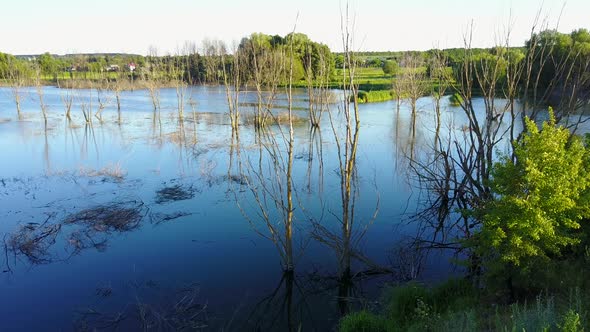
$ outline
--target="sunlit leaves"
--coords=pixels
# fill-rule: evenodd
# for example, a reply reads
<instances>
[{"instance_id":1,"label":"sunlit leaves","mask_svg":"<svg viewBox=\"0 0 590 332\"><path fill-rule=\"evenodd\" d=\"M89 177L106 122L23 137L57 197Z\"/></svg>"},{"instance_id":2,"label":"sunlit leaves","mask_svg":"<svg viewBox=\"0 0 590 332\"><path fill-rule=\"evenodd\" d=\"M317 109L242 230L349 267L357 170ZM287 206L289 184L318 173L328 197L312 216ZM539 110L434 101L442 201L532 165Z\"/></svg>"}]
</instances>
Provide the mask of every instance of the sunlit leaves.
<instances>
[{"instance_id":1,"label":"sunlit leaves","mask_svg":"<svg viewBox=\"0 0 590 332\"><path fill-rule=\"evenodd\" d=\"M495 164L492 172L493 178L491 185L494 197L483 210L483 225L478 238L478 245L482 255L493 261L517 265L525 264L527 259L534 257L546 257L550 255L559 255L565 247L579 243L576 232L583 218L590 216L590 201L587 196L590 180L588 169L588 152L579 137L572 137L566 128L556 126L552 112L549 119L540 130L532 120L527 120L526 133L519 142L515 143L514 160L507 155L499 162Z\"/></svg>"}]
</instances>

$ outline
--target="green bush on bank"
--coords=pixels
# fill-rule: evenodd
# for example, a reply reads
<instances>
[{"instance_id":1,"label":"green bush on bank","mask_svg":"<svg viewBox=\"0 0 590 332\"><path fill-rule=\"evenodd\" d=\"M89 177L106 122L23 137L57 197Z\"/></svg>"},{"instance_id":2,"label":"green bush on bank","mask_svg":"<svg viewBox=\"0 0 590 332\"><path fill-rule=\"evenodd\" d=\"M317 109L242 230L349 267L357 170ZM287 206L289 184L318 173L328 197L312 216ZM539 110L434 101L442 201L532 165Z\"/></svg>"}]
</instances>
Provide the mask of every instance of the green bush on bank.
<instances>
[{"instance_id":1,"label":"green bush on bank","mask_svg":"<svg viewBox=\"0 0 590 332\"><path fill-rule=\"evenodd\" d=\"M489 297L485 289L477 289L466 280L459 279L449 281L433 288L428 288L420 284L412 282L407 284L388 288L384 291L383 306L380 312L374 313L365 310L347 315L340 321L339 330L343 332L362 331L366 332L429 331L469 332L474 331L549 331L580 332L588 328L588 314L584 305L588 299L587 295L577 288L566 295L538 295L530 302L524 301L520 303L500 305L487 299L482 299L483 296Z\"/></svg>"},{"instance_id":2,"label":"green bush on bank","mask_svg":"<svg viewBox=\"0 0 590 332\"><path fill-rule=\"evenodd\" d=\"M380 90L370 91L358 90L357 96L359 103L368 103L388 101L393 99L393 95L391 90Z\"/></svg>"}]
</instances>

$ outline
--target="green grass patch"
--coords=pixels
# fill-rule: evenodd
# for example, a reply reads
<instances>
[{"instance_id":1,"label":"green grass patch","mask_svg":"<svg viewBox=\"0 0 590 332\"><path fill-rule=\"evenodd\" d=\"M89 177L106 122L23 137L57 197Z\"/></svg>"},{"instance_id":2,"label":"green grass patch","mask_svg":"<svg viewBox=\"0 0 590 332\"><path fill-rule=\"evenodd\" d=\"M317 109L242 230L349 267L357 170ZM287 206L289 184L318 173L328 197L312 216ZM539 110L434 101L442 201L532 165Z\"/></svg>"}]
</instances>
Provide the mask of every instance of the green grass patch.
<instances>
[{"instance_id":1,"label":"green grass patch","mask_svg":"<svg viewBox=\"0 0 590 332\"><path fill-rule=\"evenodd\" d=\"M434 287L429 287L413 282L407 284L386 288L384 291L381 310L374 312L365 310L347 315L340 321L339 330L343 332L356 331L388 331L459 331L563 331L574 332L587 331L589 327L587 305L590 295L579 288L564 290L553 295L542 293L529 299L512 304L503 304L494 300L486 290L473 287L469 281L462 279L454 279Z\"/></svg>"}]
</instances>

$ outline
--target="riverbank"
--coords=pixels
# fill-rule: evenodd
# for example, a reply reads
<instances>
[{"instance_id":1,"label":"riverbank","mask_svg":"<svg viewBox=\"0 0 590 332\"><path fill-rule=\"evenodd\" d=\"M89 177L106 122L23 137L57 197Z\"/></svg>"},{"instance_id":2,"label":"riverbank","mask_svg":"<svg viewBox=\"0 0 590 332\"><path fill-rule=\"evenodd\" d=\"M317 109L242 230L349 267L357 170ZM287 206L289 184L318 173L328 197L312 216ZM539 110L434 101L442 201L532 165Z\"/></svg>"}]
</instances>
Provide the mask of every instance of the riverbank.
<instances>
[{"instance_id":1,"label":"riverbank","mask_svg":"<svg viewBox=\"0 0 590 332\"><path fill-rule=\"evenodd\" d=\"M588 283L580 280L585 268L575 270L581 266L575 264L575 268L563 266L566 273L559 274L565 278L553 286L547 285L547 289L537 289L513 302L507 302L507 299L485 288L477 288L468 279L452 279L433 287L414 282L386 287L377 308L370 308L347 315L340 321L339 328L341 332L363 331L369 332L418 331L447 331L451 332L472 331L587 331L590 327L587 304L590 300Z\"/></svg>"}]
</instances>

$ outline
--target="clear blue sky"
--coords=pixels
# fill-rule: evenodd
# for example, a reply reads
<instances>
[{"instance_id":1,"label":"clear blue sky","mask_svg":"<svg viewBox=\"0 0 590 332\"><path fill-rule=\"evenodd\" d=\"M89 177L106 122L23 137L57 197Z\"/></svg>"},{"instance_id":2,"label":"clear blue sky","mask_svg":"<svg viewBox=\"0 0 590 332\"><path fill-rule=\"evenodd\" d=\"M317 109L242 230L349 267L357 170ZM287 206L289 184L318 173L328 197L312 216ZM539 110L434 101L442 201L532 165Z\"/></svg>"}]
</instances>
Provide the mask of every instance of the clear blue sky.
<instances>
[{"instance_id":1,"label":"clear blue sky","mask_svg":"<svg viewBox=\"0 0 590 332\"><path fill-rule=\"evenodd\" d=\"M150 45L155 45L161 54L172 53L186 41L199 42L205 38L216 38L231 42L253 32L284 35L291 31L298 12L297 31L308 34L312 39L328 44L333 50L340 50L340 8L347 2L336 0L301 0L297 1L247 0L166 0L162 1L144 0L46 0L3 0L0 24L0 51L15 54L33 54L47 51L60 54L78 52L124 52L145 54ZM493 46L508 24L512 22L512 45L522 45L527 37L536 13L543 3L544 16L549 16L550 27L555 27L564 1L556 0L514 0L358 0L350 2L351 11L355 16L356 50L425 50L437 45L444 48L461 46L463 34L472 20L475 26L474 46ZM568 0L558 27L560 31L568 32L579 27L590 28L590 0Z\"/></svg>"}]
</instances>

